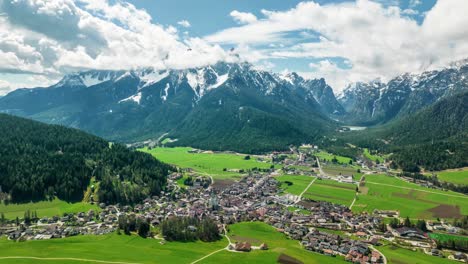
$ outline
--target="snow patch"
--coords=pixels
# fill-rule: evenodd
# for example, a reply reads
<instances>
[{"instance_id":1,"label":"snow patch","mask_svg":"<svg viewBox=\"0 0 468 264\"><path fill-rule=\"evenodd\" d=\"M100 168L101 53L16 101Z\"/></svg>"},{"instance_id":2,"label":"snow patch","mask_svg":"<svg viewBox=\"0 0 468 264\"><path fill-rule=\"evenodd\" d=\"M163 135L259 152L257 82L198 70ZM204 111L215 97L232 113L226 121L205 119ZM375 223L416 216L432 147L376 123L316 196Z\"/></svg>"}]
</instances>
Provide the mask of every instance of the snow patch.
<instances>
[{"instance_id":1,"label":"snow patch","mask_svg":"<svg viewBox=\"0 0 468 264\"><path fill-rule=\"evenodd\" d=\"M109 74L104 77L98 76L99 75L86 74L88 75L81 76L82 83L86 86L89 87L105 82L111 80Z\"/></svg>"},{"instance_id":2,"label":"snow patch","mask_svg":"<svg viewBox=\"0 0 468 264\"><path fill-rule=\"evenodd\" d=\"M126 102L131 101L133 101L137 103L138 104L140 104L141 98L141 92L140 92L136 94L124 99L119 101L118 103Z\"/></svg>"},{"instance_id":3,"label":"snow patch","mask_svg":"<svg viewBox=\"0 0 468 264\"><path fill-rule=\"evenodd\" d=\"M171 84L167 83L164 89L164 93L166 93L162 96L161 97L163 101L166 101L168 96L168 91L170 87L170 85Z\"/></svg>"},{"instance_id":4,"label":"snow patch","mask_svg":"<svg viewBox=\"0 0 468 264\"><path fill-rule=\"evenodd\" d=\"M223 84L228 80L229 74L223 74L225 75L218 76L217 79L216 83L208 87L208 91L209 90L217 88Z\"/></svg>"},{"instance_id":5,"label":"snow patch","mask_svg":"<svg viewBox=\"0 0 468 264\"><path fill-rule=\"evenodd\" d=\"M154 71L154 72L143 74L139 76L142 83L144 83L144 85L140 88L143 88L157 83L168 76L169 76L169 72L167 71L162 72Z\"/></svg>"}]
</instances>

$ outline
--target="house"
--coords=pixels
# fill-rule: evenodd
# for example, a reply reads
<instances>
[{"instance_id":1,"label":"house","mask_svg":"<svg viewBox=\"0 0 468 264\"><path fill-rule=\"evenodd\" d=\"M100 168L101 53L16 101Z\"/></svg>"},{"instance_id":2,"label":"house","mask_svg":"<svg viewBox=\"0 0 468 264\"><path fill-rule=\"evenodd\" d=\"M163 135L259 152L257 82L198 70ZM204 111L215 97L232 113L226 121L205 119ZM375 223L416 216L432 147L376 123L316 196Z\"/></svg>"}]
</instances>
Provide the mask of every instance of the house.
<instances>
[{"instance_id":1,"label":"house","mask_svg":"<svg viewBox=\"0 0 468 264\"><path fill-rule=\"evenodd\" d=\"M237 242L235 245L234 249L237 251L248 252L252 251L251 250L251 244L247 242Z\"/></svg>"},{"instance_id":2,"label":"house","mask_svg":"<svg viewBox=\"0 0 468 264\"><path fill-rule=\"evenodd\" d=\"M465 261L465 263L468 259L467 255L461 252L457 252L453 255L454 259L461 261Z\"/></svg>"},{"instance_id":3,"label":"house","mask_svg":"<svg viewBox=\"0 0 468 264\"><path fill-rule=\"evenodd\" d=\"M394 235L397 236L402 237L413 238L426 239L426 237L422 231L416 228L402 227L401 227L393 230Z\"/></svg>"}]
</instances>

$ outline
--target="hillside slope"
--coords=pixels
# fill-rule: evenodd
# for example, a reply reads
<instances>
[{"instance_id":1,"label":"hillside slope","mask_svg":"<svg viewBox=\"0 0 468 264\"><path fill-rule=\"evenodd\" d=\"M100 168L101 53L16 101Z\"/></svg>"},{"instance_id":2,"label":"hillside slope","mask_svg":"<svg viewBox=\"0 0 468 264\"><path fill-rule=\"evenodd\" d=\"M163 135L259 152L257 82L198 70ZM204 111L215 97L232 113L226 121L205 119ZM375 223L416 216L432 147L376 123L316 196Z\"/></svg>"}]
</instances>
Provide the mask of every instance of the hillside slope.
<instances>
[{"instance_id":1,"label":"hillside slope","mask_svg":"<svg viewBox=\"0 0 468 264\"><path fill-rule=\"evenodd\" d=\"M392 159L397 165L406 170L411 171L418 170L418 167L422 167L428 170L437 170L468 166L468 92L458 94L442 99L436 103L414 114L380 127L373 128L359 133L351 133L346 136L346 140L352 141L361 146L366 146L375 149L379 149L384 152L393 153Z\"/></svg>"},{"instance_id":2,"label":"hillside slope","mask_svg":"<svg viewBox=\"0 0 468 264\"><path fill-rule=\"evenodd\" d=\"M157 195L166 186L166 177L171 167L156 160L150 155L130 150L120 144L111 144L104 140L77 130L55 125L48 125L33 121L4 114L0 114L0 186L0 196L1 200L20 202L59 198L66 201L76 201L82 199L92 177L100 182L98 195L101 202L111 202L132 203L140 201L150 195Z\"/></svg>"}]
</instances>

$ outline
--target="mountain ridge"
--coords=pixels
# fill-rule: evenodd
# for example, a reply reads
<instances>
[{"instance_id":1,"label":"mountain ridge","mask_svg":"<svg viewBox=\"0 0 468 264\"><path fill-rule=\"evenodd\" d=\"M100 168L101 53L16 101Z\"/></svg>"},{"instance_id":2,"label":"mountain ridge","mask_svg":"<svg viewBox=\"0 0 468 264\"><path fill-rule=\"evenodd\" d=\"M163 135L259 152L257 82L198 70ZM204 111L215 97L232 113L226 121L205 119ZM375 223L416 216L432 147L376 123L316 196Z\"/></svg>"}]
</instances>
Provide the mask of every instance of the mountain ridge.
<instances>
[{"instance_id":1,"label":"mountain ridge","mask_svg":"<svg viewBox=\"0 0 468 264\"><path fill-rule=\"evenodd\" d=\"M0 100L0 111L30 118L48 123L60 124L81 129L111 140L132 142L155 138L167 133L171 136L190 138L190 142L181 138L180 142L190 143L205 142L205 146L213 146L208 141L209 135L220 135L219 131L224 131L223 142L238 142L234 144L221 144L227 148L235 148L248 152L254 149L242 149L241 143L261 141L266 149L284 148L289 145L316 140L324 132L333 131L336 125L328 116L341 111L329 105L323 106L328 101L335 101L335 107L339 107L332 90L323 80L307 81L296 75L295 83L290 83L274 73L258 70L248 63L235 64L219 63L211 66L184 70L163 70L143 69L128 71L90 71L67 75L58 83L48 88L23 89L12 92ZM194 130L204 137L190 134ZM277 131L297 131L292 134ZM230 120L229 125L222 121ZM257 152L263 148L254 148ZM273 128L270 123L277 124Z\"/></svg>"}]
</instances>

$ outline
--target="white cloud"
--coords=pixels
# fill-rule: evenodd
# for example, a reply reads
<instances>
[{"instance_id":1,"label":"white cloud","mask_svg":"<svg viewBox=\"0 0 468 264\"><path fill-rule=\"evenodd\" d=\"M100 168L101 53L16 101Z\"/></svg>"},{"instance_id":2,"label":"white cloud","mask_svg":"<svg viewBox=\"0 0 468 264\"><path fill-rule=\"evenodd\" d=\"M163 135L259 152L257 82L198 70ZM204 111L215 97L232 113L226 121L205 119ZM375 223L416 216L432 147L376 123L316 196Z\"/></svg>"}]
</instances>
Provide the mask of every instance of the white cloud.
<instances>
[{"instance_id":1,"label":"white cloud","mask_svg":"<svg viewBox=\"0 0 468 264\"><path fill-rule=\"evenodd\" d=\"M145 11L123 1L93 0L13 0L0 0L0 60L0 73L40 74L52 79L56 78L71 71L86 69L129 69L141 67L153 67L157 69L195 67L215 63L221 60L229 60L230 53L225 52L219 45L208 44L205 40L191 37L186 33L181 40L178 30L173 26L164 27L159 24L152 22L151 16ZM189 21L181 21L181 26L189 26Z\"/></svg>"},{"instance_id":2,"label":"white cloud","mask_svg":"<svg viewBox=\"0 0 468 264\"><path fill-rule=\"evenodd\" d=\"M254 14L246 12L242 12L235 10L233 10L230 14L230 15L237 23L242 24L248 24L253 23L257 21L257 17Z\"/></svg>"},{"instance_id":3,"label":"white cloud","mask_svg":"<svg viewBox=\"0 0 468 264\"><path fill-rule=\"evenodd\" d=\"M10 83L6 81L4 81L0 79L0 96L6 94L12 90Z\"/></svg>"},{"instance_id":4,"label":"white cloud","mask_svg":"<svg viewBox=\"0 0 468 264\"><path fill-rule=\"evenodd\" d=\"M405 9L401 11L402 14L409 15L416 15L420 13L417 10L413 9Z\"/></svg>"},{"instance_id":5,"label":"white cloud","mask_svg":"<svg viewBox=\"0 0 468 264\"><path fill-rule=\"evenodd\" d=\"M356 0L358 1L323 5L313 2L301 2L294 8L284 11L262 11L265 18L250 24L225 29L204 38L209 42L246 46L263 55L263 59L273 58L277 59L306 58L325 61L311 70L326 75L330 72L328 80L337 91L345 87L343 83L347 82L373 80L380 77L384 80L405 72L416 72L435 67L466 57L468 53L468 28L459 25L468 25L468 18L463 12L468 9L468 0L439 0L427 14L423 23L419 24L407 15L415 11L407 10L403 11L392 2L385 5L369 0ZM318 40L314 39L281 47L277 44L290 42L292 34L305 30L315 32L319 36ZM353 66L349 69L341 69L328 59L337 57L349 60Z\"/></svg>"},{"instance_id":6,"label":"white cloud","mask_svg":"<svg viewBox=\"0 0 468 264\"><path fill-rule=\"evenodd\" d=\"M186 28L191 27L191 25L189 21L185 20L180 20L182 21L178 21L177 24L181 26Z\"/></svg>"},{"instance_id":7,"label":"white cloud","mask_svg":"<svg viewBox=\"0 0 468 264\"><path fill-rule=\"evenodd\" d=\"M409 6L410 8L414 8L422 4L422 0L410 0L409 2Z\"/></svg>"}]
</instances>

